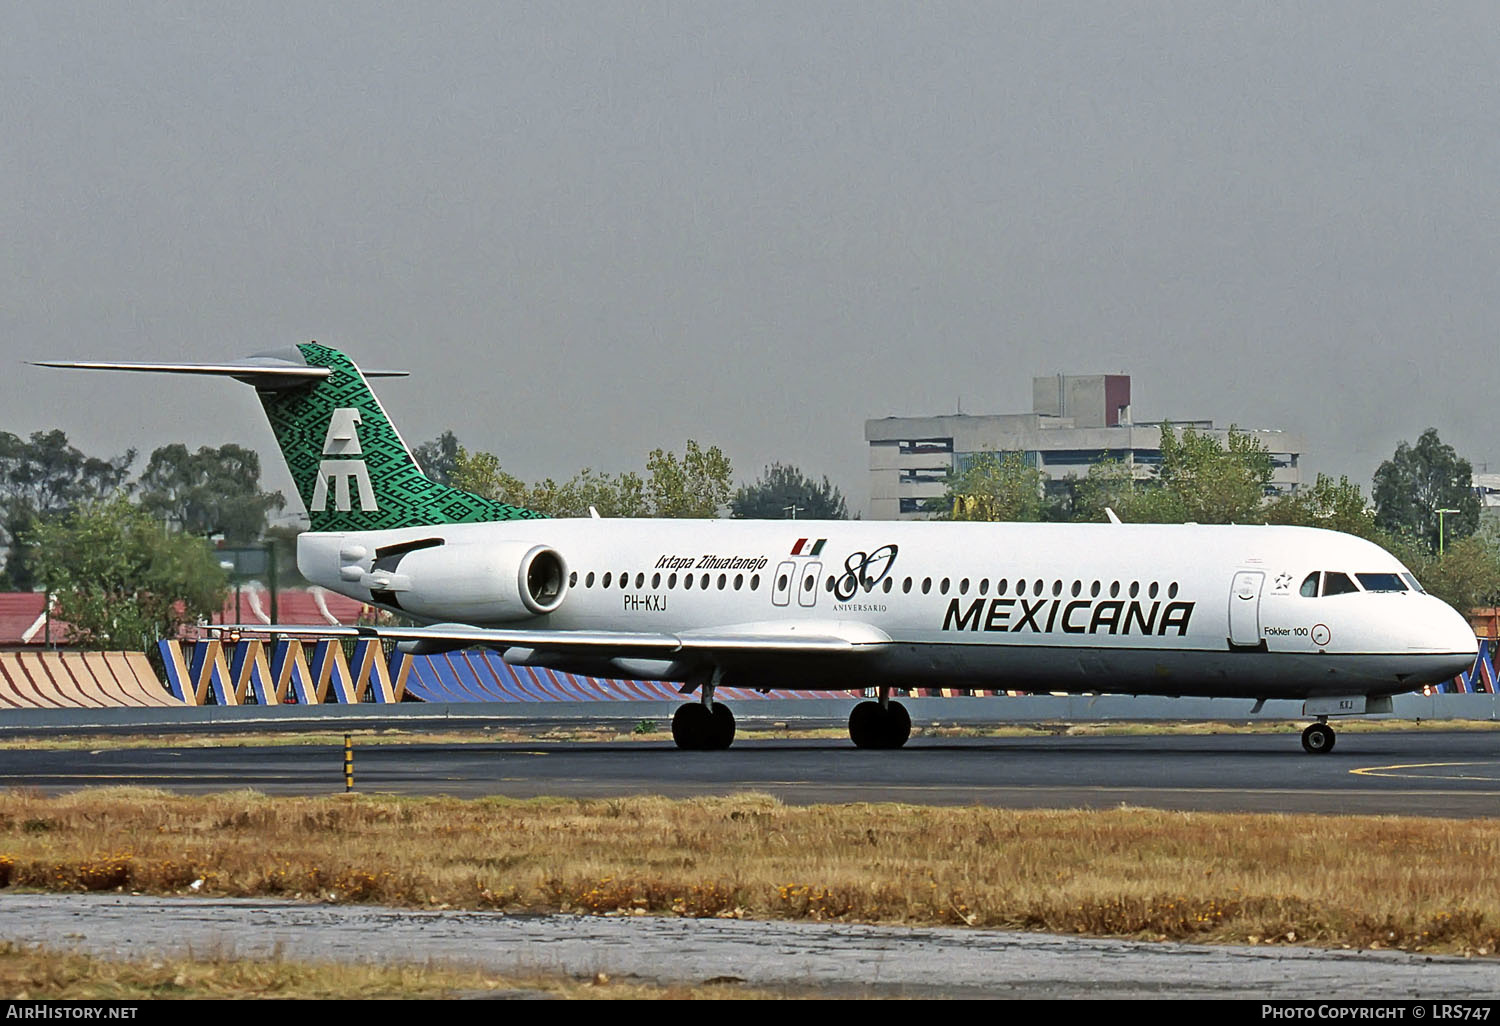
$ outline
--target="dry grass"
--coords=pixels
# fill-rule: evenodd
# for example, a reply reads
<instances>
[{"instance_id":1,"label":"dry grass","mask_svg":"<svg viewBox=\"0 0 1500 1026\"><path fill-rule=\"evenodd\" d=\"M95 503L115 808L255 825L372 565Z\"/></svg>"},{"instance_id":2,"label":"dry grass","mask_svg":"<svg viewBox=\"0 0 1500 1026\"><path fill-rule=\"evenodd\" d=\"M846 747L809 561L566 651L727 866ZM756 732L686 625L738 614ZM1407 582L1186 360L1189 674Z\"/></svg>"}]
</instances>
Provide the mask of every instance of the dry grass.
<instances>
[{"instance_id":1,"label":"dry grass","mask_svg":"<svg viewBox=\"0 0 1500 1026\"><path fill-rule=\"evenodd\" d=\"M1500 823L1389 817L1183 813L1139 809L1087 812L918 807L891 804L791 807L765 796L679 800L646 797L611 800L412 799L381 796L271 798L250 791L190 798L141 789L102 789L49 798L29 793L0 794L0 886L63 890L115 890L554 912L744 917L963 925L1158 939L1392 948L1491 955L1500 944Z\"/></svg>"},{"instance_id":2,"label":"dry grass","mask_svg":"<svg viewBox=\"0 0 1500 1026\"><path fill-rule=\"evenodd\" d=\"M461 969L345 965L222 957L117 961L68 952L56 952L0 943L0 1000L120 1001L178 999L350 999L502 997L525 996L570 999L712 999L779 998L793 995L722 983L696 985L657 985L614 979L602 973L585 980L559 976L508 977Z\"/></svg>"}]
</instances>

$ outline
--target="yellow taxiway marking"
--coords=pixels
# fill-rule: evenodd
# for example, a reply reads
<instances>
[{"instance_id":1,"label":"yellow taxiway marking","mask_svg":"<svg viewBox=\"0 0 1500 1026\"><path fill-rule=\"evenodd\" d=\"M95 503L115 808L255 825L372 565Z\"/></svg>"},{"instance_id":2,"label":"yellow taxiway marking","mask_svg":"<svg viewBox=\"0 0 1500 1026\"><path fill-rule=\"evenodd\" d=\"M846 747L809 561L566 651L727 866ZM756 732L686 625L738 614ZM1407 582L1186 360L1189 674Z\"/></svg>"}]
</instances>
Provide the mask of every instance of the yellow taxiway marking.
<instances>
[{"instance_id":1,"label":"yellow taxiway marking","mask_svg":"<svg viewBox=\"0 0 1500 1026\"><path fill-rule=\"evenodd\" d=\"M1396 764L1387 766L1365 767L1349 770L1351 774L1367 776L1392 778L1491 781L1500 779L1500 774L1485 776L1448 773L1416 773L1403 771L1474 766L1483 766L1496 767L1496 763L1472 762L1435 762L1415 764Z\"/></svg>"}]
</instances>

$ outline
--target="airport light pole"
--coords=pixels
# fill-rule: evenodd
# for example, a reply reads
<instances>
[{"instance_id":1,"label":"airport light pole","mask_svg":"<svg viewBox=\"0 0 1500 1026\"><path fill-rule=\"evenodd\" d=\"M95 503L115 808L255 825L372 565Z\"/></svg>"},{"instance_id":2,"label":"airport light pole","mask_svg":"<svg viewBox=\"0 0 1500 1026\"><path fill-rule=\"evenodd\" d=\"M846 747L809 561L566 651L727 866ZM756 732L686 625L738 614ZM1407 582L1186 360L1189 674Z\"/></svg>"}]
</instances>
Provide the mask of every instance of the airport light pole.
<instances>
[{"instance_id":1,"label":"airport light pole","mask_svg":"<svg viewBox=\"0 0 1500 1026\"><path fill-rule=\"evenodd\" d=\"M1444 514L1458 514L1462 511L1455 509L1451 509L1443 508L1435 510L1439 518L1439 556L1442 557L1444 550Z\"/></svg>"}]
</instances>

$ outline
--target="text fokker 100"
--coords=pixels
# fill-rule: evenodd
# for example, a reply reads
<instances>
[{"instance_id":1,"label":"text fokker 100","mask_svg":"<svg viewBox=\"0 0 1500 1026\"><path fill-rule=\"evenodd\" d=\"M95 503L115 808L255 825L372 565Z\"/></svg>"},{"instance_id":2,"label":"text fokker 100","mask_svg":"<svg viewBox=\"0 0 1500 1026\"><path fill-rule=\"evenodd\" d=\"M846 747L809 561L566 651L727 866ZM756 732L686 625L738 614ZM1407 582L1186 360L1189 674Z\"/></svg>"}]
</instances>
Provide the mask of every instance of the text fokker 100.
<instances>
[{"instance_id":1,"label":"text fokker 100","mask_svg":"<svg viewBox=\"0 0 1500 1026\"><path fill-rule=\"evenodd\" d=\"M597 676L672 681L699 698L678 708L671 729L679 747L725 749L734 739L734 715L713 697L717 687L877 688L880 700L856 704L848 721L852 742L866 748L899 748L910 735L910 715L889 695L893 687L926 686L1304 700L1306 751L1328 752L1335 741L1328 717L1389 711L1390 696L1451 678L1473 664L1475 635L1460 614L1424 590L1406 567L1376 544L1341 533L1298 527L1254 526L554 518L438 484L425 476L353 361L334 349L311 343L224 364L47 362L47 366L225 375L255 387L312 522L298 540L297 568L309 581L427 626L316 628L316 633L388 637L419 653L477 645L500 649L506 662Z\"/></svg>"}]
</instances>

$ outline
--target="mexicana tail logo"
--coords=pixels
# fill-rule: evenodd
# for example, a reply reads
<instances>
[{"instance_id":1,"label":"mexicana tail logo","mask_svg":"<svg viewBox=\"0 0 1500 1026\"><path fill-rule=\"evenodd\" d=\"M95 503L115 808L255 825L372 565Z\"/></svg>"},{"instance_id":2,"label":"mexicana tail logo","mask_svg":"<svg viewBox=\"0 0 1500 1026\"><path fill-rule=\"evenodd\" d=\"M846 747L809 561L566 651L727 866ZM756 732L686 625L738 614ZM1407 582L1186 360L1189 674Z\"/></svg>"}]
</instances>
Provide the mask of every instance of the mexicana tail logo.
<instances>
[{"instance_id":1,"label":"mexicana tail logo","mask_svg":"<svg viewBox=\"0 0 1500 1026\"><path fill-rule=\"evenodd\" d=\"M377 511L378 507L365 460L346 458L363 456L358 433L361 416L360 410L353 408L338 408L333 411L323 449L324 458L321 462L310 510L316 512L326 511L328 502L329 480L333 479L335 509L340 512L351 512L351 479L356 483L361 511ZM342 457L328 460L329 456Z\"/></svg>"}]
</instances>

